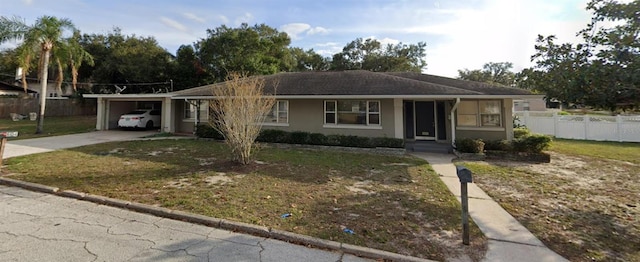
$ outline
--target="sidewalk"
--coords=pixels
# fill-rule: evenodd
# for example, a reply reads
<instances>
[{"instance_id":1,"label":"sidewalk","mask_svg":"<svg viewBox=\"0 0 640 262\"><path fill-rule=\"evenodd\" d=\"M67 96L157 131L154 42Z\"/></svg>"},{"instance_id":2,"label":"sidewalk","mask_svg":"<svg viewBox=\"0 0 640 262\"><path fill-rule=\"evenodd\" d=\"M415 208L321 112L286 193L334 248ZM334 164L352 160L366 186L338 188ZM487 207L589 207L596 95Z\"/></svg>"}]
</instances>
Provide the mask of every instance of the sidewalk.
<instances>
[{"instance_id":1,"label":"sidewalk","mask_svg":"<svg viewBox=\"0 0 640 262\"><path fill-rule=\"evenodd\" d=\"M475 184L468 184L469 204L469 213L471 217L488 239L488 250L484 261L518 261L523 262L532 261L568 261L548 248L497 203ZM461 190L455 167L452 162L453 155L414 152L412 155L424 159L429 162L452 193L460 199Z\"/></svg>"}]
</instances>

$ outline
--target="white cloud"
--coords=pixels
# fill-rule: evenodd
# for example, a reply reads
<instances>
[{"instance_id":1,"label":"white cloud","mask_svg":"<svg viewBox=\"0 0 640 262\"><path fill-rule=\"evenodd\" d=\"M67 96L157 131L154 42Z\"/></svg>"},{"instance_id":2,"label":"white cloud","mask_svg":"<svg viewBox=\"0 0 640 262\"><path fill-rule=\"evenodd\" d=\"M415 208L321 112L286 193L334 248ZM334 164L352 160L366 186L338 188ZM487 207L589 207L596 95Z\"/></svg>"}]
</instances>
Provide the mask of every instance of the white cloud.
<instances>
[{"instance_id":1,"label":"white cloud","mask_svg":"<svg viewBox=\"0 0 640 262\"><path fill-rule=\"evenodd\" d=\"M319 27L315 27L311 28L307 31L307 35L309 35L322 34L322 35L330 33L329 32L329 30L325 28L321 27L317 26Z\"/></svg>"},{"instance_id":2,"label":"white cloud","mask_svg":"<svg viewBox=\"0 0 640 262\"><path fill-rule=\"evenodd\" d=\"M308 24L302 23L291 23L283 25L280 27L280 31L282 31L286 33L294 40L299 38L299 34L300 34L310 29L312 27Z\"/></svg>"},{"instance_id":3,"label":"white cloud","mask_svg":"<svg viewBox=\"0 0 640 262\"><path fill-rule=\"evenodd\" d=\"M178 30L184 32L188 32L189 30L189 28L182 24L176 21L166 17L160 17L160 21L164 24L170 27Z\"/></svg>"},{"instance_id":4,"label":"white cloud","mask_svg":"<svg viewBox=\"0 0 640 262\"><path fill-rule=\"evenodd\" d=\"M401 42L400 40L393 39L386 37L382 39L378 39L378 38L374 36L370 36L363 39L374 39L381 43L383 47L384 46L389 45L389 44L394 45L395 45Z\"/></svg>"},{"instance_id":5,"label":"white cloud","mask_svg":"<svg viewBox=\"0 0 640 262\"><path fill-rule=\"evenodd\" d=\"M342 51L342 46L340 43L334 42L329 42L325 43L319 43L314 45L314 47L318 47L320 47L316 49L314 48L314 51L319 54L323 56L328 57L332 56L334 54Z\"/></svg>"},{"instance_id":6,"label":"white cloud","mask_svg":"<svg viewBox=\"0 0 640 262\"><path fill-rule=\"evenodd\" d=\"M238 26L242 24L243 23L250 23L254 18L252 14L250 13L246 13L238 17L234 20L236 26Z\"/></svg>"},{"instance_id":7,"label":"white cloud","mask_svg":"<svg viewBox=\"0 0 640 262\"><path fill-rule=\"evenodd\" d=\"M285 32L290 36L292 40L296 40L301 38L301 34L305 33L309 36L319 34L325 34L330 33L328 29L321 27L312 27L311 25L304 23L291 23L283 25L279 28L279 30Z\"/></svg>"},{"instance_id":8,"label":"white cloud","mask_svg":"<svg viewBox=\"0 0 640 262\"><path fill-rule=\"evenodd\" d=\"M24 4L28 5L32 5L33 4L33 0L22 0Z\"/></svg>"},{"instance_id":9,"label":"white cloud","mask_svg":"<svg viewBox=\"0 0 640 262\"><path fill-rule=\"evenodd\" d=\"M187 13L183 13L183 16L191 20L201 23L206 23L206 20L203 18L196 15L195 14L186 12Z\"/></svg>"},{"instance_id":10,"label":"white cloud","mask_svg":"<svg viewBox=\"0 0 640 262\"><path fill-rule=\"evenodd\" d=\"M230 20L225 16L224 15L220 15L216 17L217 19L221 21L222 24L228 24Z\"/></svg>"}]
</instances>

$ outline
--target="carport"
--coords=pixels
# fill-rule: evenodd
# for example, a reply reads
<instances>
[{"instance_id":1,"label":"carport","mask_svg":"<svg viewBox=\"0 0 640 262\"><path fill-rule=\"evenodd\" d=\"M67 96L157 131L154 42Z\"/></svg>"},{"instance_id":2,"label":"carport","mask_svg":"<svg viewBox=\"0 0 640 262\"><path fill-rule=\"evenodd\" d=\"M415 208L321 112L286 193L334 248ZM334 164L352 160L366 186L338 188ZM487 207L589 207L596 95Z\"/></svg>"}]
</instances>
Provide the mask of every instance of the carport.
<instances>
[{"instance_id":1,"label":"carport","mask_svg":"<svg viewBox=\"0 0 640 262\"><path fill-rule=\"evenodd\" d=\"M171 98L172 94L168 93L162 93L160 94L85 94L84 98L97 98L97 109L96 130L106 130L117 129L117 123L121 115L136 109L161 109L162 114L160 131L164 132L175 132L174 124L175 118L172 112L175 112L175 102Z\"/></svg>"}]
</instances>

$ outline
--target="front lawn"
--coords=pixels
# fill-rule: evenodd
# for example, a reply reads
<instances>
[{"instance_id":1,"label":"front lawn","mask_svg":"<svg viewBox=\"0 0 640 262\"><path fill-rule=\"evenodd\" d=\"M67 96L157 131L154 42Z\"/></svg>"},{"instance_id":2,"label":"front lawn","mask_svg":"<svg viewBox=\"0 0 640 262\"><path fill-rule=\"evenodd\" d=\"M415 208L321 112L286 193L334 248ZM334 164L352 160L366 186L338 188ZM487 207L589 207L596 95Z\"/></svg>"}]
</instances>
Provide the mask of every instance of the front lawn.
<instances>
[{"instance_id":1,"label":"front lawn","mask_svg":"<svg viewBox=\"0 0 640 262\"><path fill-rule=\"evenodd\" d=\"M12 121L11 119L7 118L0 119L0 130L7 131L18 131L20 135L16 138L9 138L9 140L25 139L50 136L64 135L68 134L89 132L95 130L96 124L96 116L78 116L56 117L47 117L46 115L44 119L43 134L35 134L37 121L31 121L27 119L18 121Z\"/></svg>"},{"instance_id":2,"label":"front lawn","mask_svg":"<svg viewBox=\"0 0 640 262\"><path fill-rule=\"evenodd\" d=\"M640 261L640 144L634 143L600 142L572 140L554 141L550 152L552 161L545 164L532 164L503 161L470 162L464 164L475 173L476 182L490 195L549 247L571 261Z\"/></svg>"},{"instance_id":3,"label":"front lawn","mask_svg":"<svg viewBox=\"0 0 640 262\"><path fill-rule=\"evenodd\" d=\"M471 256L476 262L484 256L486 241L477 227L472 226L472 247L467 249L461 245L460 205L425 161L411 157L374 155L370 154L312 150L266 148L259 151L255 162L247 166L239 166L229 162L224 145L218 142L198 140L153 140L109 143L10 159L5 162L12 178L68 189L191 212L210 216L260 225L326 239L442 261L461 254ZM352 229L356 234L344 233L344 228ZM282 218L288 212L292 216Z\"/></svg>"}]
</instances>

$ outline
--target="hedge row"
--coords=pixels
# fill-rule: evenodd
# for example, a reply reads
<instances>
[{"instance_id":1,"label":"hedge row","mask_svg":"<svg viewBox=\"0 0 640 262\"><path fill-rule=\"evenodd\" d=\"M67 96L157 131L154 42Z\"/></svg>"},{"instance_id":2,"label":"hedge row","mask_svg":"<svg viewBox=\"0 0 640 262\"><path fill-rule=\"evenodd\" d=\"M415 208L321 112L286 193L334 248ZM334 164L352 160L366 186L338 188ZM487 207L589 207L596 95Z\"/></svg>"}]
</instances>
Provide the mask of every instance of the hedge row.
<instances>
[{"instance_id":1,"label":"hedge row","mask_svg":"<svg viewBox=\"0 0 640 262\"><path fill-rule=\"evenodd\" d=\"M340 146L349 147L372 148L380 147L393 148L404 148L404 140L395 138L379 137L374 138L346 135L326 135L319 133L312 133L300 131L289 132L280 130L268 129L262 129L256 140L260 142L273 143L299 144L310 145ZM202 138L211 138L219 140L225 139L217 130L208 125L198 125L196 135Z\"/></svg>"},{"instance_id":2,"label":"hedge row","mask_svg":"<svg viewBox=\"0 0 640 262\"><path fill-rule=\"evenodd\" d=\"M486 150L506 151L523 152L539 153L546 149L550 146L552 140L550 136L539 134L532 134L527 128L516 128L514 131L514 138L512 141L504 140L498 140L484 141L480 139L473 139L467 138L456 141L456 149L461 152L466 153L480 153Z\"/></svg>"}]
</instances>

